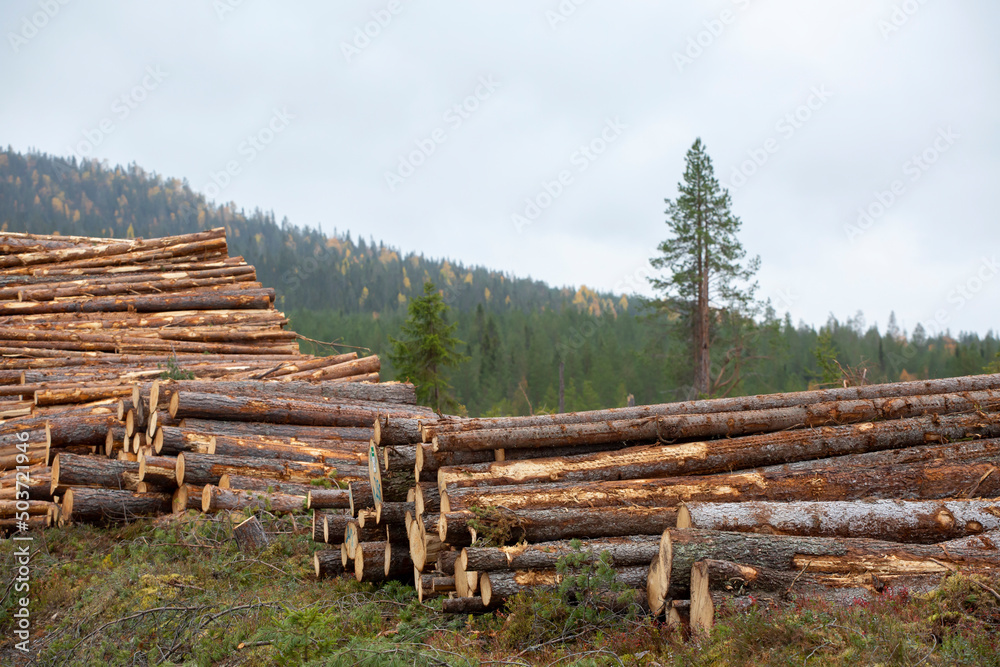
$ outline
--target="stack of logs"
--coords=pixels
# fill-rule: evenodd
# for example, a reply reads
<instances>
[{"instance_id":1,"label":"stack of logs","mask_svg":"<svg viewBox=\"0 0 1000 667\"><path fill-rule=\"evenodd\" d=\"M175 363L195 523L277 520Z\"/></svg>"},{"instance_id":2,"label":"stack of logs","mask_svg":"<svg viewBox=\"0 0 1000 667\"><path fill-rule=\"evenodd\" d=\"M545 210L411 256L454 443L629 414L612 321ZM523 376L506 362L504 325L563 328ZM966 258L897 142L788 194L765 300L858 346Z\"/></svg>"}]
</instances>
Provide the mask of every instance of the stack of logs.
<instances>
[{"instance_id":1,"label":"stack of logs","mask_svg":"<svg viewBox=\"0 0 1000 667\"><path fill-rule=\"evenodd\" d=\"M367 478L366 458L374 420L380 414L406 418L431 417L430 410L416 407L413 386L394 383L379 384L379 357L354 353L322 357L298 354L297 334L284 328L288 320L273 307L274 291L256 282L255 269L238 257L228 257L224 228L181 236L150 240L120 240L0 233L0 533L73 521L106 521L163 513L181 507L207 508L266 506L277 512L304 507L309 489Z\"/></svg>"},{"instance_id":2,"label":"stack of logs","mask_svg":"<svg viewBox=\"0 0 1000 667\"><path fill-rule=\"evenodd\" d=\"M444 609L464 613L493 609L517 593L536 587L555 587L563 579L556 566L563 557L582 550L584 561L610 557L619 585L635 591L636 604L653 614L691 615L698 628L711 626L713 597L743 591L843 598L889 586L931 587L956 566L970 571L1000 567L1000 500L1000 459L1000 374L677 403L567 414L481 419L380 419L375 425L368 472L374 501L355 518L357 525L386 524L386 530L366 532L388 547L408 543L420 597L448 594ZM345 548L343 561L359 555Z\"/></svg>"},{"instance_id":3,"label":"stack of logs","mask_svg":"<svg viewBox=\"0 0 1000 667\"><path fill-rule=\"evenodd\" d=\"M351 570L361 582L412 577L420 599L443 595L445 611L468 613L492 610L521 591L560 585L559 563L607 561L637 607L709 628L718 597L746 591L841 598L891 585L932 586L945 572L989 570L1000 566L1000 480L1000 375L992 375L624 408L580 413L487 419L445 418L417 405L413 385L379 382L379 357L301 355L284 316L273 308L274 292L257 284L253 267L228 256L223 229L164 239L128 241L0 233L0 533L79 521L105 522L186 510L291 513L312 509L312 537L330 546L316 552L312 563L319 578ZM260 546L264 536L246 534L244 544Z\"/></svg>"}]
</instances>

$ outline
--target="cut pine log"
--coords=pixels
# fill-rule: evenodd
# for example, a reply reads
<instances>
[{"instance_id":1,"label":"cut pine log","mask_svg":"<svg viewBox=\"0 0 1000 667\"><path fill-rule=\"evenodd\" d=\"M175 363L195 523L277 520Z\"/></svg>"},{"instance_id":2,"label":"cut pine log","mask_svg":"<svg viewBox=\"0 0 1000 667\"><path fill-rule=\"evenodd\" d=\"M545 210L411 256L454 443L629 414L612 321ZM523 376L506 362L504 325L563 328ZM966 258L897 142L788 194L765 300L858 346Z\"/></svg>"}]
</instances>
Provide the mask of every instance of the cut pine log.
<instances>
[{"instance_id":1,"label":"cut pine log","mask_svg":"<svg viewBox=\"0 0 1000 667\"><path fill-rule=\"evenodd\" d=\"M692 632L698 634L708 634L714 625L714 608L709 585L710 581L709 566L705 560L695 562L692 566L690 577L690 614L689 621Z\"/></svg>"},{"instance_id":2,"label":"cut pine log","mask_svg":"<svg viewBox=\"0 0 1000 667\"><path fill-rule=\"evenodd\" d=\"M251 509L267 511L276 514L289 514L304 511L304 497L273 493L264 493L234 489L223 489L207 483L203 489L201 510L206 513L213 512Z\"/></svg>"},{"instance_id":3,"label":"cut pine log","mask_svg":"<svg viewBox=\"0 0 1000 667\"><path fill-rule=\"evenodd\" d=\"M349 401L367 401L387 404L408 405L417 411L423 410L416 405L415 386L409 383L387 382L376 385L365 384L295 381L285 381L283 371L306 366L313 363L321 365L331 358L325 357L309 361L287 360L278 371L261 380L232 380L224 379L216 381L187 380L164 382L161 389L161 399L168 398L177 391L192 391L198 393L217 393L231 395L292 396L298 397L313 396L327 399ZM427 417L434 417L433 411L427 410ZM362 438L366 440L371 438L370 434Z\"/></svg>"},{"instance_id":4,"label":"cut pine log","mask_svg":"<svg viewBox=\"0 0 1000 667\"><path fill-rule=\"evenodd\" d=\"M977 534L981 532L1000 528L1000 501L974 500L912 501L896 500L873 500L867 501L709 503L693 502L678 507L677 528L697 528L714 530L823 537L861 537L897 542L930 544Z\"/></svg>"},{"instance_id":5,"label":"cut pine log","mask_svg":"<svg viewBox=\"0 0 1000 667\"><path fill-rule=\"evenodd\" d=\"M172 499L169 493L137 493L123 490L75 487L67 490L62 499L62 517L68 522L81 522L128 521L139 517L165 514L171 511Z\"/></svg>"},{"instance_id":6,"label":"cut pine log","mask_svg":"<svg viewBox=\"0 0 1000 667\"><path fill-rule=\"evenodd\" d=\"M371 438L373 430L369 427L318 427L295 425L186 418L179 421L179 425L186 430L207 434L220 435L229 435L239 437L261 436L271 438L286 438L304 441L342 441L367 443Z\"/></svg>"},{"instance_id":7,"label":"cut pine log","mask_svg":"<svg viewBox=\"0 0 1000 667\"><path fill-rule=\"evenodd\" d=\"M189 483L202 485L207 484L218 484L222 475L226 474L294 482L308 484L314 479L323 479L333 475L340 477L336 469L318 464L251 458L228 457L213 455L181 452L177 457L176 471L178 484Z\"/></svg>"},{"instance_id":8,"label":"cut pine log","mask_svg":"<svg viewBox=\"0 0 1000 667\"><path fill-rule=\"evenodd\" d=\"M522 592L533 589L551 589L557 587L563 580L563 575L553 569L549 570L507 570L482 573L479 585L483 603L488 607ZM648 567L634 566L620 568L615 571L614 584L629 589L645 591ZM596 590L600 590L600 585L595 585Z\"/></svg>"},{"instance_id":9,"label":"cut pine log","mask_svg":"<svg viewBox=\"0 0 1000 667\"><path fill-rule=\"evenodd\" d=\"M877 585L885 585L875 576L867 572L826 574L789 570L777 570L768 568L712 559L698 560L707 568L708 588L713 591L723 591L738 595L756 592L775 593L781 598L831 598L830 589L864 589L875 590ZM695 582L692 582L692 600L695 594ZM932 573L931 577L940 577L940 573ZM922 579L928 575L918 575L916 579ZM692 569L692 578L696 572Z\"/></svg>"},{"instance_id":10,"label":"cut pine log","mask_svg":"<svg viewBox=\"0 0 1000 667\"><path fill-rule=\"evenodd\" d=\"M233 536L240 550L245 553L255 554L267 547L270 541L261 524L256 516L252 516L233 527Z\"/></svg>"},{"instance_id":11,"label":"cut pine log","mask_svg":"<svg viewBox=\"0 0 1000 667\"><path fill-rule=\"evenodd\" d=\"M654 417L616 421L518 428L499 428L438 434L433 441L435 451L460 451L571 446L610 443L637 443L701 438L732 437L814 426L837 425L929 415L993 411L1000 407L1000 390L985 390L958 394L937 394L913 397L844 401L753 411Z\"/></svg>"},{"instance_id":12,"label":"cut pine log","mask_svg":"<svg viewBox=\"0 0 1000 667\"><path fill-rule=\"evenodd\" d=\"M51 443L52 448L59 448L71 445L82 445L99 446L105 444L107 429L115 425L114 415L109 413L103 414L64 416L49 418L42 421L48 423L50 431Z\"/></svg>"},{"instance_id":13,"label":"cut pine log","mask_svg":"<svg viewBox=\"0 0 1000 667\"><path fill-rule=\"evenodd\" d=\"M344 571L344 566L342 563L342 556L340 548L335 548L331 549L316 551L313 557L314 569L317 579L331 578L338 575Z\"/></svg>"},{"instance_id":14,"label":"cut pine log","mask_svg":"<svg viewBox=\"0 0 1000 667\"><path fill-rule=\"evenodd\" d=\"M437 479L439 488L564 481L581 482L652 478L692 474L706 474L854 454L912 447L931 440L944 442L973 437L984 438L1000 438L1000 413L932 416L841 426L804 429L702 442L667 445L650 445L588 455L495 462L439 468ZM872 457L863 465L872 465Z\"/></svg>"},{"instance_id":15,"label":"cut pine log","mask_svg":"<svg viewBox=\"0 0 1000 667\"><path fill-rule=\"evenodd\" d=\"M307 507L313 509L349 509L351 505L350 498L350 493L348 489L332 489L312 488L308 494Z\"/></svg>"},{"instance_id":16,"label":"cut pine log","mask_svg":"<svg viewBox=\"0 0 1000 667\"><path fill-rule=\"evenodd\" d=\"M977 549L943 549L936 545L905 544L860 538L822 538L726 532L694 529L669 529L664 532L659 559L659 582L656 588L666 598L685 597L689 591L691 568L694 562L704 559L727 560L756 567L764 567L776 570L835 573L870 572L891 583L893 576L915 576L947 573L948 568L941 563L973 568L994 568L1000 565L1000 553Z\"/></svg>"},{"instance_id":17,"label":"cut pine log","mask_svg":"<svg viewBox=\"0 0 1000 667\"><path fill-rule=\"evenodd\" d=\"M360 582L366 581L375 582L386 580L385 569L390 555L387 551L387 542L362 542L357 545L354 555L354 571L356 580Z\"/></svg>"},{"instance_id":18,"label":"cut pine log","mask_svg":"<svg viewBox=\"0 0 1000 667\"><path fill-rule=\"evenodd\" d=\"M865 498L930 499L953 498L990 498L1000 496L1000 472L994 464L995 458L952 465L938 462L865 469L821 468L799 472L761 469L753 472L577 484L562 483L455 489L441 494L442 513L479 508L504 507L511 511L550 509L561 507L623 507L631 505L651 507L674 507L682 503L696 501L741 502L756 500L784 501L823 500L855 500Z\"/></svg>"},{"instance_id":19,"label":"cut pine log","mask_svg":"<svg viewBox=\"0 0 1000 667\"><path fill-rule=\"evenodd\" d=\"M141 480L138 479L140 464L136 462L112 460L89 456L83 456L62 452L54 457L51 471L51 492L55 494L58 490L73 486L102 487L113 489L125 489L133 486Z\"/></svg>"},{"instance_id":20,"label":"cut pine log","mask_svg":"<svg viewBox=\"0 0 1000 667\"><path fill-rule=\"evenodd\" d=\"M172 498L172 513L181 513L187 510L194 510L201 511L202 505L203 487L184 484L178 487L173 493Z\"/></svg>"},{"instance_id":21,"label":"cut pine log","mask_svg":"<svg viewBox=\"0 0 1000 667\"><path fill-rule=\"evenodd\" d=\"M270 479L263 479L238 475L225 474L220 477L217 487L225 489L235 489L267 493L277 493L305 497L316 487L309 485Z\"/></svg>"},{"instance_id":22,"label":"cut pine log","mask_svg":"<svg viewBox=\"0 0 1000 667\"><path fill-rule=\"evenodd\" d=\"M138 480L159 487L172 489L177 487L176 468L176 457L141 455L139 459Z\"/></svg>"},{"instance_id":23,"label":"cut pine log","mask_svg":"<svg viewBox=\"0 0 1000 667\"><path fill-rule=\"evenodd\" d=\"M459 557L463 569L481 571L555 569L560 560L568 556L578 556L587 564L596 564L603 558L610 558L609 564L616 568L627 566L647 566L659 553L661 536L629 536L577 542L564 541L501 547L463 548Z\"/></svg>"},{"instance_id":24,"label":"cut pine log","mask_svg":"<svg viewBox=\"0 0 1000 667\"><path fill-rule=\"evenodd\" d=\"M468 512L441 513L438 522L438 535L441 540L457 547L468 546L473 540L473 534L488 533L492 541L513 544L523 541L530 543L556 541L574 538L620 537L634 535L661 535L665 529L676 525L677 508L626 506L589 508L585 507L511 511L501 508L492 508L478 513Z\"/></svg>"},{"instance_id":25,"label":"cut pine log","mask_svg":"<svg viewBox=\"0 0 1000 667\"><path fill-rule=\"evenodd\" d=\"M375 505L370 483L366 479L362 480L353 480L348 483L349 501L349 508L351 515L357 515L358 512L364 509L375 509Z\"/></svg>"},{"instance_id":26,"label":"cut pine log","mask_svg":"<svg viewBox=\"0 0 1000 667\"><path fill-rule=\"evenodd\" d=\"M833 402L885 398L900 398L914 396L1000 389L1000 374L993 374L935 380L926 380L776 394L701 400L595 411L521 417L466 419L451 418L426 421L421 428L423 442L430 442L439 433L491 429L514 429L527 427L587 423L665 416L724 413L755 411Z\"/></svg>"},{"instance_id":27,"label":"cut pine log","mask_svg":"<svg viewBox=\"0 0 1000 667\"><path fill-rule=\"evenodd\" d=\"M152 442L153 450L157 455L174 456L182 452L191 452L209 454L216 454L216 436L210 435L173 426L162 425L157 427Z\"/></svg>"},{"instance_id":28,"label":"cut pine log","mask_svg":"<svg viewBox=\"0 0 1000 667\"><path fill-rule=\"evenodd\" d=\"M496 607L487 607L479 595L474 597L461 597L449 598L442 601L442 612L449 614L484 614L491 611Z\"/></svg>"},{"instance_id":29,"label":"cut pine log","mask_svg":"<svg viewBox=\"0 0 1000 667\"><path fill-rule=\"evenodd\" d=\"M384 575L386 579L399 579L404 578L406 574L414 572L414 566L407 549L405 545L393 542L390 540L385 543L386 554Z\"/></svg>"},{"instance_id":30,"label":"cut pine log","mask_svg":"<svg viewBox=\"0 0 1000 667\"><path fill-rule=\"evenodd\" d=\"M379 413L377 409L360 408L347 403L341 404L272 397L230 396L219 394L199 393L180 391L173 394L170 400L170 415L176 418L225 419L233 421L247 421L314 426L362 427L372 425ZM414 411L410 409L402 412L402 416L411 416Z\"/></svg>"}]
</instances>

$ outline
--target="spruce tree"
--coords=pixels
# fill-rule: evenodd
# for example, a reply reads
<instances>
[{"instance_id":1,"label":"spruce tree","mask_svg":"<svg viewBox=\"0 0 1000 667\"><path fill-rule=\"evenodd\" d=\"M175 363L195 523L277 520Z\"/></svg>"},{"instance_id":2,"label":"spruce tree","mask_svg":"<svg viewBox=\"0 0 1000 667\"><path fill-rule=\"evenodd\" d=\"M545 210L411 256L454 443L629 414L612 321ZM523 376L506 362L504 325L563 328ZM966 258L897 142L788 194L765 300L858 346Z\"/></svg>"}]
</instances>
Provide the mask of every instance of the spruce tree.
<instances>
[{"instance_id":1,"label":"spruce tree","mask_svg":"<svg viewBox=\"0 0 1000 667\"><path fill-rule=\"evenodd\" d=\"M457 404L450 392L451 387L445 376L445 370L466 361L467 357L455 351L463 342L453 335L458 323L447 323L448 307L433 283L428 281L424 285L423 295L411 300L408 307L408 317L402 328L402 339L388 338L392 348L389 354L390 359L397 369L397 378L413 382L416 386L418 401L434 408L438 413Z\"/></svg>"},{"instance_id":2,"label":"spruce tree","mask_svg":"<svg viewBox=\"0 0 1000 667\"><path fill-rule=\"evenodd\" d=\"M658 245L660 256L650 259L653 267L671 272L668 277L653 277L648 280L663 297L652 302L664 312L681 314L690 329L694 369L693 386L698 394L707 395L712 393L711 360L713 309L726 308L732 313L743 311L752 303L756 285L740 286L751 279L759 265L759 258L753 258L744 265L745 251L737 238L742 222L730 211L731 201L728 191L722 188L715 176L712 163L699 137L687 153L683 182L678 184L678 197L673 200L667 199L667 224L672 236Z\"/></svg>"}]
</instances>

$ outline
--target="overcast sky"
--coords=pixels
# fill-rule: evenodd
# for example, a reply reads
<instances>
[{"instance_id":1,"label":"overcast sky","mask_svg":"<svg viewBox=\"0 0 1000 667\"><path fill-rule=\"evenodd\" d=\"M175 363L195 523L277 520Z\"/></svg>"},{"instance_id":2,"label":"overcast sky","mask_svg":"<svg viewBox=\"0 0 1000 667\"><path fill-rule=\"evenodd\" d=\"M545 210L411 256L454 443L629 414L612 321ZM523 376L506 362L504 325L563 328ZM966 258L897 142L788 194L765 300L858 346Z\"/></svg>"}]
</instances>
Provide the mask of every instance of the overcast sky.
<instances>
[{"instance_id":1,"label":"overcast sky","mask_svg":"<svg viewBox=\"0 0 1000 667\"><path fill-rule=\"evenodd\" d=\"M594 0L474 2L280 2L225 0L88 3L64 0L4 0L0 6L0 144L143 166L162 175L184 178L215 201L266 209L297 224L370 236L394 246L566 285L630 292L645 289L648 261L666 234L664 198L675 196L687 148L701 136L723 184L729 187L747 251L761 256L760 293L798 320L821 325L831 312L842 320L860 310L883 329L891 309L909 332L920 321L929 331L1000 330L1000 239L996 196L1000 179L1000 47L1000 6L993 0L723 0L686 3Z\"/></svg>"}]
</instances>

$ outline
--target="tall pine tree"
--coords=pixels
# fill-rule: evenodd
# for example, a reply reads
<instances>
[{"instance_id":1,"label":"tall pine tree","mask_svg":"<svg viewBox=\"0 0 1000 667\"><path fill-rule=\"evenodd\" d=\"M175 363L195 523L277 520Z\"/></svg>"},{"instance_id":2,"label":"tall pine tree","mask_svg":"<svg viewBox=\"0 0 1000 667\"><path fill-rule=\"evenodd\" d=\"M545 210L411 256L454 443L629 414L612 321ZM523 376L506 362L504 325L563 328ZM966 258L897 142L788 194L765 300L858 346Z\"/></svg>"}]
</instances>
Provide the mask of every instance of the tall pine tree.
<instances>
[{"instance_id":1,"label":"tall pine tree","mask_svg":"<svg viewBox=\"0 0 1000 667\"><path fill-rule=\"evenodd\" d=\"M650 260L654 268L670 271L669 277L653 277L648 280L663 297L652 302L663 311L681 314L690 328L692 353L694 364L693 383L696 393L706 395L713 393L711 358L713 309L726 308L731 314L743 312L752 302L756 285L741 286L752 278L759 265L759 258L754 258L744 265L745 251L737 238L742 222L730 211L731 201L728 191L720 187L710 160L699 137L686 155L686 167L682 182L678 184L678 197L673 200L667 199L667 224L672 236L658 245L661 255Z\"/></svg>"},{"instance_id":2,"label":"tall pine tree","mask_svg":"<svg viewBox=\"0 0 1000 667\"><path fill-rule=\"evenodd\" d=\"M403 339L388 338L393 350L389 354L390 359L396 367L399 379L412 381L416 386L418 401L433 407L438 413L457 404L450 392L451 388L445 376L446 369L464 362L467 358L455 351L462 343L454 334L457 323L448 324L446 316L449 308L432 282L424 283L423 295L410 301L407 321L401 326Z\"/></svg>"}]
</instances>

